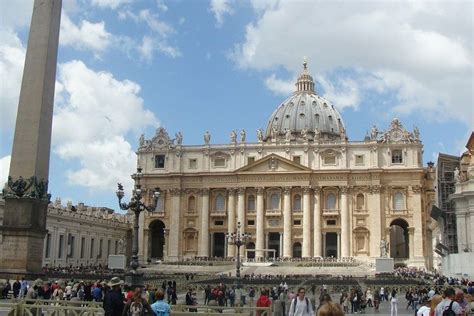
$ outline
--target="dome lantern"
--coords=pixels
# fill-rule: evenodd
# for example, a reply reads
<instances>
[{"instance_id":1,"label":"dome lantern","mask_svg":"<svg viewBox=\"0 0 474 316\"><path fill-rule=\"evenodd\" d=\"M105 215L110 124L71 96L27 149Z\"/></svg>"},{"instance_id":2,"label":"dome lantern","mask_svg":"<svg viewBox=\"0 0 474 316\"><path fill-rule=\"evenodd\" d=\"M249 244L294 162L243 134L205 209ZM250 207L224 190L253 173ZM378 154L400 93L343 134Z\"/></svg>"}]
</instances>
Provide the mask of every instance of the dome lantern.
<instances>
[{"instance_id":1,"label":"dome lantern","mask_svg":"<svg viewBox=\"0 0 474 316\"><path fill-rule=\"evenodd\" d=\"M315 94L315 85L313 79L313 78L309 73L307 66L307 62L306 58L304 58L303 65L303 70L299 76L296 83L295 82L296 89L295 93L300 93L305 92Z\"/></svg>"}]
</instances>

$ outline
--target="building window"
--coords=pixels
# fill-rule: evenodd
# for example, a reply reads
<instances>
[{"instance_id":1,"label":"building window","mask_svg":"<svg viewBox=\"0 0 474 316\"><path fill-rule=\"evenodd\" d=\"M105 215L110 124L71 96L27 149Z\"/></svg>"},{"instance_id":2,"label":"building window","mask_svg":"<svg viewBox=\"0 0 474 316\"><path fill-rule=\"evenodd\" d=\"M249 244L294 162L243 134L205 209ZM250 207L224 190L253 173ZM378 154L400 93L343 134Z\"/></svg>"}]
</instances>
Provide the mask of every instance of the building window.
<instances>
[{"instance_id":1,"label":"building window","mask_svg":"<svg viewBox=\"0 0 474 316\"><path fill-rule=\"evenodd\" d=\"M270 197L270 209L274 210L278 210L280 207L279 208L280 200L279 195L275 193L273 193Z\"/></svg>"},{"instance_id":2,"label":"building window","mask_svg":"<svg viewBox=\"0 0 474 316\"><path fill-rule=\"evenodd\" d=\"M95 242L94 238L91 238L90 245L90 258L92 259L94 254L94 250Z\"/></svg>"},{"instance_id":3,"label":"building window","mask_svg":"<svg viewBox=\"0 0 474 316\"><path fill-rule=\"evenodd\" d=\"M220 220L217 220L214 222L215 226L223 226L224 225L224 221Z\"/></svg>"},{"instance_id":4,"label":"building window","mask_svg":"<svg viewBox=\"0 0 474 316\"><path fill-rule=\"evenodd\" d=\"M194 159L189 159L189 169L196 169L197 167L197 159L193 158Z\"/></svg>"},{"instance_id":5,"label":"building window","mask_svg":"<svg viewBox=\"0 0 474 316\"><path fill-rule=\"evenodd\" d=\"M115 249L114 254L117 255L118 253L118 240L115 240L115 247L114 251Z\"/></svg>"},{"instance_id":6,"label":"building window","mask_svg":"<svg viewBox=\"0 0 474 316\"><path fill-rule=\"evenodd\" d=\"M364 165L364 155L356 155L355 157L355 161L356 165Z\"/></svg>"},{"instance_id":7,"label":"building window","mask_svg":"<svg viewBox=\"0 0 474 316\"><path fill-rule=\"evenodd\" d=\"M394 210L404 210L404 198L402 193L400 192L396 192L393 196L393 206Z\"/></svg>"},{"instance_id":8,"label":"building window","mask_svg":"<svg viewBox=\"0 0 474 316\"><path fill-rule=\"evenodd\" d=\"M107 243L107 258L109 257L111 248L111 240L108 240Z\"/></svg>"},{"instance_id":9,"label":"building window","mask_svg":"<svg viewBox=\"0 0 474 316\"><path fill-rule=\"evenodd\" d=\"M329 193L326 198L326 209L331 210L335 210L336 208L336 197L334 193Z\"/></svg>"},{"instance_id":10,"label":"building window","mask_svg":"<svg viewBox=\"0 0 474 316\"><path fill-rule=\"evenodd\" d=\"M85 237L83 237L81 238L80 253L80 258L82 259L84 258L85 246Z\"/></svg>"},{"instance_id":11,"label":"building window","mask_svg":"<svg viewBox=\"0 0 474 316\"><path fill-rule=\"evenodd\" d=\"M297 163L298 164L302 163L301 162L301 156L293 156L293 162Z\"/></svg>"},{"instance_id":12,"label":"building window","mask_svg":"<svg viewBox=\"0 0 474 316\"><path fill-rule=\"evenodd\" d=\"M297 194L293 197L293 210L297 211L301 211L301 195Z\"/></svg>"},{"instance_id":13,"label":"building window","mask_svg":"<svg viewBox=\"0 0 474 316\"><path fill-rule=\"evenodd\" d=\"M70 236L69 241L69 251L68 256L72 258L74 257L75 253L75 236L69 235Z\"/></svg>"},{"instance_id":14,"label":"building window","mask_svg":"<svg viewBox=\"0 0 474 316\"><path fill-rule=\"evenodd\" d=\"M163 212L163 204L162 206L163 202L162 195L160 195L156 200L156 204L155 211L158 212Z\"/></svg>"},{"instance_id":15,"label":"building window","mask_svg":"<svg viewBox=\"0 0 474 316\"><path fill-rule=\"evenodd\" d=\"M165 155L155 155L155 168L162 169L165 167Z\"/></svg>"},{"instance_id":16,"label":"building window","mask_svg":"<svg viewBox=\"0 0 474 316\"><path fill-rule=\"evenodd\" d=\"M294 220L294 226L300 226L301 224L301 220Z\"/></svg>"},{"instance_id":17,"label":"building window","mask_svg":"<svg viewBox=\"0 0 474 316\"><path fill-rule=\"evenodd\" d=\"M58 256L58 259L61 259L63 257L64 241L64 236L62 235L60 235L59 238Z\"/></svg>"},{"instance_id":18,"label":"building window","mask_svg":"<svg viewBox=\"0 0 474 316\"><path fill-rule=\"evenodd\" d=\"M326 222L327 226L335 226L336 224L336 220L327 220Z\"/></svg>"},{"instance_id":19,"label":"building window","mask_svg":"<svg viewBox=\"0 0 474 316\"><path fill-rule=\"evenodd\" d=\"M214 167L225 167L226 165L226 159L222 157L217 157L215 158L214 159Z\"/></svg>"},{"instance_id":20,"label":"building window","mask_svg":"<svg viewBox=\"0 0 474 316\"><path fill-rule=\"evenodd\" d=\"M364 196L362 193L359 193L356 197L356 208L357 210L361 210L364 209L364 203L365 205Z\"/></svg>"},{"instance_id":21,"label":"building window","mask_svg":"<svg viewBox=\"0 0 474 316\"><path fill-rule=\"evenodd\" d=\"M45 258L49 258L50 257L51 245L51 235L49 232L46 236L46 241L45 254Z\"/></svg>"},{"instance_id":22,"label":"building window","mask_svg":"<svg viewBox=\"0 0 474 316\"><path fill-rule=\"evenodd\" d=\"M392 157L391 155L392 160L392 164L399 164L403 163L403 161L402 150L397 149L392 151Z\"/></svg>"},{"instance_id":23,"label":"building window","mask_svg":"<svg viewBox=\"0 0 474 316\"><path fill-rule=\"evenodd\" d=\"M336 157L334 156L325 156L324 159L324 165L335 165L336 163Z\"/></svg>"},{"instance_id":24,"label":"building window","mask_svg":"<svg viewBox=\"0 0 474 316\"><path fill-rule=\"evenodd\" d=\"M255 196L253 195L249 195L248 198L248 203L247 207L248 211L255 211Z\"/></svg>"},{"instance_id":25,"label":"building window","mask_svg":"<svg viewBox=\"0 0 474 316\"><path fill-rule=\"evenodd\" d=\"M225 209L225 200L223 195L219 193L216 197L215 200L215 210L222 211L226 210Z\"/></svg>"},{"instance_id":26,"label":"building window","mask_svg":"<svg viewBox=\"0 0 474 316\"><path fill-rule=\"evenodd\" d=\"M196 200L194 196L190 196L188 199L188 212L195 212L196 202Z\"/></svg>"},{"instance_id":27,"label":"building window","mask_svg":"<svg viewBox=\"0 0 474 316\"><path fill-rule=\"evenodd\" d=\"M253 220L248 220L247 223L248 226L254 226L255 225L255 221Z\"/></svg>"},{"instance_id":28,"label":"building window","mask_svg":"<svg viewBox=\"0 0 474 316\"><path fill-rule=\"evenodd\" d=\"M247 164L251 164L251 163L255 162L255 157L248 157L247 160Z\"/></svg>"}]
</instances>

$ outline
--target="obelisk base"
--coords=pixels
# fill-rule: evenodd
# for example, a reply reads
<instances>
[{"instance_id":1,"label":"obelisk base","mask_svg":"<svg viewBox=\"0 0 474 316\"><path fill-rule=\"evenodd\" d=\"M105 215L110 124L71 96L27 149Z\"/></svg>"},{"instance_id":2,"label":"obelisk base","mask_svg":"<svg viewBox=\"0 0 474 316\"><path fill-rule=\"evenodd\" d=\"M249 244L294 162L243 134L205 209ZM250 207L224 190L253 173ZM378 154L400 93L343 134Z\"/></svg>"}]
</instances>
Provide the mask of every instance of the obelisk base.
<instances>
[{"instance_id":1,"label":"obelisk base","mask_svg":"<svg viewBox=\"0 0 474 316\"><path fill-rule=\"evenodd\" d=\"M44 239L47 232L46 228L46 219L48 202L36 199L18 198L11 198L5 197L5 206L3 226L0 226L0 232L1 236L0 241L0 275L8 275L37 276L42 274L42 266Z\"/></svg>"}]
</instances>

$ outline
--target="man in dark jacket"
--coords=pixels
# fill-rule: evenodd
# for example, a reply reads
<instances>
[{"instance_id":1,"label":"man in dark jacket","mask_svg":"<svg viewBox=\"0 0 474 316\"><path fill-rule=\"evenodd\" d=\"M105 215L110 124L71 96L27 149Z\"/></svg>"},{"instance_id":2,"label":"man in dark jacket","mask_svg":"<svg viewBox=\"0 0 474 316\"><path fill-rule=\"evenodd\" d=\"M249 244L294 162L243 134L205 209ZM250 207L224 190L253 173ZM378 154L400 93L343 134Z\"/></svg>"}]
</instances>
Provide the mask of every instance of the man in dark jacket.
<instances>
[{"instance_id":1,"label":"man in dark jacket","mask_svg":"<svg viewBox=\"0 0 474 316\"><path fill-rule=\"evenodd\" d=\"M111 289L106 294L104 300L103 307L105 311L105 316L122 316L124 308L124 297L121 290L121 286L124 282L117 277L113 277L108 285Z\"/></svg>"},{"instance_id":2,"label":"man in dark jacket","mask_svg":"<svg viewBox=\"0 0 474 316\"><path fill-rule=\"evenodd\" d=\"M13 290L14 298L16 298L20 295L19 294L21 288L21 284L18 278L14 283L13 286Z\"/></svg>"}]
</instances>

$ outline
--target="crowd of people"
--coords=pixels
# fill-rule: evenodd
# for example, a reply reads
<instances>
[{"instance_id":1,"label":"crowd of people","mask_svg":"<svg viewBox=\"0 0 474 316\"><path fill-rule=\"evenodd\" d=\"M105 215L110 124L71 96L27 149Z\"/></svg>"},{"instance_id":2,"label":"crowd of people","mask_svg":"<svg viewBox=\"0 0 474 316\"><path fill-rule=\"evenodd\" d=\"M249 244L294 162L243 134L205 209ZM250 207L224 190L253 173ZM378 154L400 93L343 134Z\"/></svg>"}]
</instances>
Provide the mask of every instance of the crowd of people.
<instances>
[{"instance_id":1,"label":"crowd of people","mask_svg":"<svg viewBox=\"0 0 474 316\"><path fill-rule=\"evenodd\" d=\"M91 265L85 265L81 264L77 266L72 265L68 266L60 266L62 265L55 266L51 266L47 265L43 267L43 271L46 275L51 274L78 275L76 274L89 275L101 275L113 273L117 272L117 270L111 269L101 264L95 265L89 264Z\"/></svg>"}]
</instances>

